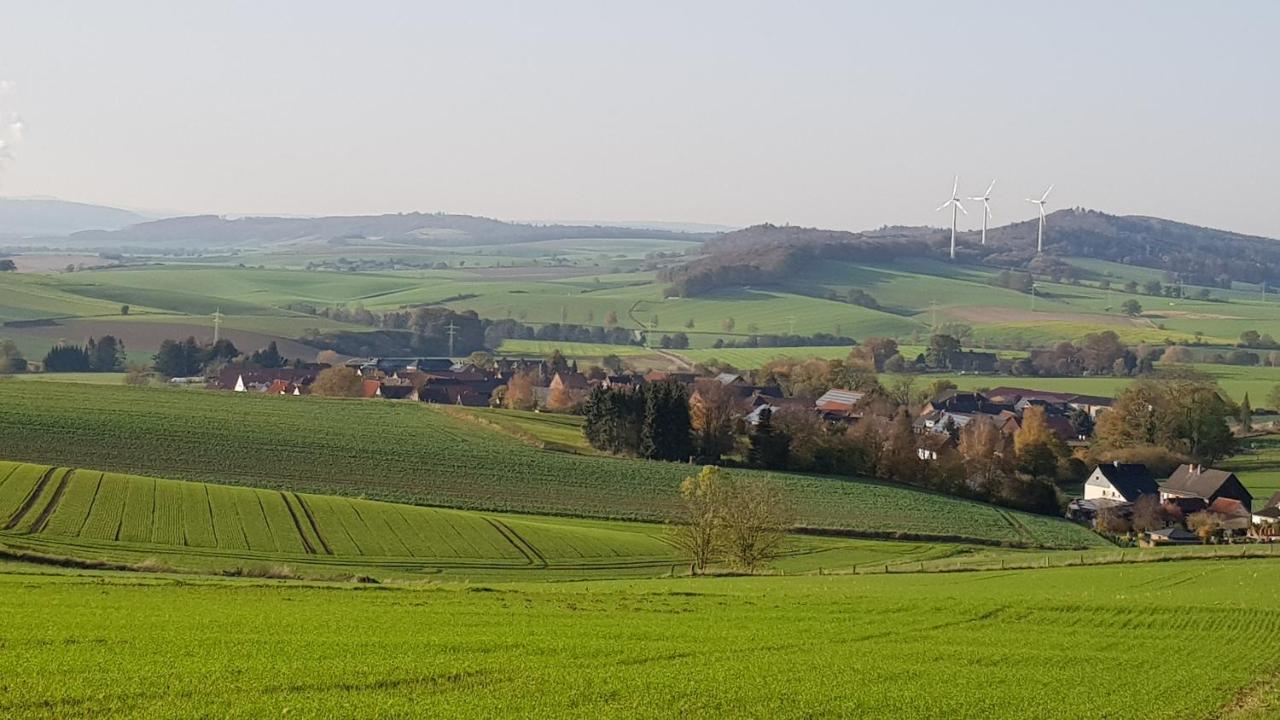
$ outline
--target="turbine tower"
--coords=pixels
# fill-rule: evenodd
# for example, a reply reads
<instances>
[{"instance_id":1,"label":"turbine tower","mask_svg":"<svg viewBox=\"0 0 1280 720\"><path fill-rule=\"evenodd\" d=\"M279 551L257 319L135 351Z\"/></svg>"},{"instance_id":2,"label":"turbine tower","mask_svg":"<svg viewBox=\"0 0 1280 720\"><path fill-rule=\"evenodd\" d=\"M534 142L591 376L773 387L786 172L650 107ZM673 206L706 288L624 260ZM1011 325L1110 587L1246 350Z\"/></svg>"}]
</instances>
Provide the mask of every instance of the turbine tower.
<instances>
[{"instance_id":1,"label":"turbine tower","mask_svg":"<svg viewBox=\"0 0 1280 720\"><path fill-rule=\"evenodd\" d=\"M953 190L949 199L935 210L940 211L950 206L952 209L952 215L950 245L950 259L954 260L956 256L956 238L957 210L964 212L967 216L967 212L963 207L958 196L958 176L956 176L953 185Z\"/></svg>"},{"instance_id":2,"label":"turbine tower","mask_svg":"<svg viewBox=\"0 0 1280 720\"><path fill-rule=\"evenodd\" d=\"M1039 200L1028 198L1025 201L1037 205L1039 210L1039 220L1037 244L1037 253L1043 252L1043 234L1045 223L1045 210L1046 200L1053 188L1051 184Z\"/></svg>"},{"instance_id":3,"label":"turbine tower","mask_svg":"<svg viewBox=\"0 0 1280 720\"><path fill-rule=\"evenodd\" d=\"M996 180L993 179L984 195L977 197L972 197L966 198L972 201L981 201L984 211L983 218L981 240L981 244L985 246L988 224L991 217L989 202Z\"/></svg>"}]
</instances>

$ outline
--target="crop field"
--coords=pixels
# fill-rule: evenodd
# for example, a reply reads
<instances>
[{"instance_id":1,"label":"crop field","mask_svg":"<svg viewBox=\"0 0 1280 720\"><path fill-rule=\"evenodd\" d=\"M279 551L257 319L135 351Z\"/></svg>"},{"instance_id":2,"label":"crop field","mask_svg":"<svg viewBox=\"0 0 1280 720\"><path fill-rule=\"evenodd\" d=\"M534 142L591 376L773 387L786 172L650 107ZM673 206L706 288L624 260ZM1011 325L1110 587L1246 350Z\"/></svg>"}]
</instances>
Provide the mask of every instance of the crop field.
<instances>
[{"instance_id":1,"label":"crop field","mask_svg":"<svg viewBox=\"0 0 1280 720\"><path fill-rule=\"evenodd\" d=\"M512 318L533 324L559 322L601 326L609 313L615 313L624 328L648 328L655 334L687 333L695 353L710 348L717 338L740 339L750 334L833 333L864 339L877 334L915 343L927 337L935 323L958 322L972 326L976 345L1046 344L1104 329L1116 330L1127 342L1191 342L1199 332L1204 341L1221 347L1235 342L1244 329L1280 335L1279 298L1264 302L1255 288L1211 289L1213 300L1175 300L1103 290L1096 283L1106 276L1119 288L1126 278L1146 279L1151 271L1117 264L1071 259L1087 276L1079 286L1038 280L1038 298L990 285L995 269L913 257L890 263L829 262L803 269L794 281L777 286L725 289L698 298L666 298L653 272L637 272L633 255L657 242L640 239L603 245L591 254L588 242L557 241L503 257L511 248L472 248L453 258L450 269L354 273L255 268L196 263L101 269L54 275L24 274L0 284L0 321L52 318L80 319L85 326L36 333L32 328L5 328L31 355L45 350L51 335L79 340L86 334L129 333L134 321L184 326L170 332L199 335L208 329L207 316L219 307L226 316L225 328L287 340L299 337L301 328L364 330L297 313L289 308L298 304L364 306L377 312L436 302L492 318ZM826 299L828 292L843 296L854 287L868 291L885 308L884 312ZM1131 297L1144 305L1143 317L1126 318L1117 307ZM534 258L548 259L559 252L569 259L567 265L529 265ZM750 350L739 365L761 362ZM129 317L118 316L121 303L132 305Z\"/></svg>"},{"instance_id":2,"label":"crop field","mask_svg":"<svg viewBox=\"0 0 1280 720\"><path fill-rule=\"evenodd\" d=\"M697 469L689 465L569 454L537 449L516 439L418 403L332 400L124 387L0 382L0 445L8 459L171 478L467 509L641 520L664 520L673 508L680 480ZM1002 510L992 506L867 480L741 470L735 472L776 479L796 508L802 525L878 535L906 534L910 536L1065 547L1094 546L1105 542L1091 532L1063 520Z\"/></svg>"},{"instance_id":3,"label":"crop field","mask_svg":"<svg viewBox=\"0 0 1280 720\"><path fill-rule=\"evenodd\" d=\"M1273 639L1280 628L1280 561L1250 560L933 575L641 580L577 583L361 586L289 582L43 573L0 564L0 713L8 717L327 717L357 714L364 717L805 717L1168 720L1274 718L1280 709L1280 653ZM1230 652L1188 653L1189 638L1229 638ZM1082 677L1125 678L1104 691L1088 691ZM1180 658L1175 662L1142 662L1146 658Z\"/></svg>"},{"instance_id":4,"label":"crop field","mask_svg":"<svg viewBox=\"0 0 1280 720\"><path fill-rule=\"evenodd\" d=\"M454 510L415 507L355 499L190 482L0 461L0 540L35 539L74 555L104 550L146 551L166 555L353 564L511 569L617 569L621 567L666 567L679 560L673 548L660 537L660 528L638 524L590 524L533 517L501 517Z\"/></svg>"}]
</instances>

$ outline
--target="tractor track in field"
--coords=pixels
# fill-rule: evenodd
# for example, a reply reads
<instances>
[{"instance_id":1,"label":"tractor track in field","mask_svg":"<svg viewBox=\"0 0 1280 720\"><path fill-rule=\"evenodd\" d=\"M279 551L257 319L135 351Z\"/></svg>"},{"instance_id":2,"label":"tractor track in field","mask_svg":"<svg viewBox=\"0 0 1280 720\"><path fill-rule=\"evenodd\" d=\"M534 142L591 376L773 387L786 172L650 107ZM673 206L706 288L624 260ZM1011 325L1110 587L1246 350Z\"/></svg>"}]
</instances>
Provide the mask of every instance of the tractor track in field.
<instances>
[{"instance_id":1,"label":"tractor track in field","mask_svg":"<svg viewBox=\"0 0 1280 720\"><path fill-rule=\"evenodd\" d=\"M50 518L59 505L70 483L71 476L77 471L69 468L61 477L50 501L45 507L32 525L27 534L35 534L43 532Z\"/></svg>"},{"instance_id":2,"label":"tractor track in field","mask_svg":"<svg viewBox=\"0 0 1280 720\"><path fill-rule=\"evenodd\" d=\"M505 539L519 552L524 556L530 565L540 565L547 568L550 564L540 551L511 528L501 521L486 516L484 519Z\"/></svg>"},{"instance_id":3,"label":"tractor track in field","mask_svg":"<svg viewBox=\"0 0 1280 720\"><path fill-rule=\"evenodd\" d=\"M316 550L311 543L303 529L301 522L293 506L288 497L285 493L281 492L281 496L294 524L296 530L302 543L304 548L308 554L316 554ZM313 523L312 525L313 532L315 529ZM319 538L318 532L315 537ZM309 524L311 519L308 519Z\"/></svg>"},{"instance_id":4,"label":"tractor track in field","mask_svg":"<svg viewBox=\"0 0 1280 720\"><path fill-rule=\"evenodd\" d=\"M21 520L34 506L57 467L51 467L43 473L43 474L21 505L9 520L4 527L5 530L13 530Z\"/></svg>"},{"instance_id":5,"label":"tractor track in field","mask_svg":"<svg viewBox=\"0 0 1280 720\"><path fill-rule=\"evenodd\" d=\"M334 553L321 533L310 508L299 494L296 492L292 494L305 516L323 550L325 555L334 555Z\"/></svg>"}]
</instances>

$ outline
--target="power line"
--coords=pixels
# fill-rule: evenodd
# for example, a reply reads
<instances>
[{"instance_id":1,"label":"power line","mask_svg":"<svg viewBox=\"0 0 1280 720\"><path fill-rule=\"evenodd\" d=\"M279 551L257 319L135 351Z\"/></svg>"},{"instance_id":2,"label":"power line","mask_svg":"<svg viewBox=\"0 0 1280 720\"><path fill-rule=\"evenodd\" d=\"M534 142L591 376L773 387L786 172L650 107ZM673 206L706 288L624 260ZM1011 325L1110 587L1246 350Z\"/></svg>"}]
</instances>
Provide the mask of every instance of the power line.
<instances>
[{"instance_id":1,"label":"power line","mask_svg":"<svg viewBox=\"0 0 1280 720\"><path fill-rule=\"evenodd\" d=\"M458 328L455 323L451 322L446 328L449 340L449 355L452 359L454 355L455 338Z\"/></svg>"},{"instance_id":2,"label":"power line","mask_svg":"<svg viewBox=\"0 0 1280 720\"><path fill-rule=\"evenodd\" d=\"M214 329L213 340L214 344L217 344L219 340L220 328L221 321L224 316L220 311L220 307L218 307L212 316L214 321Z\"/></svg>"}]
</instances>

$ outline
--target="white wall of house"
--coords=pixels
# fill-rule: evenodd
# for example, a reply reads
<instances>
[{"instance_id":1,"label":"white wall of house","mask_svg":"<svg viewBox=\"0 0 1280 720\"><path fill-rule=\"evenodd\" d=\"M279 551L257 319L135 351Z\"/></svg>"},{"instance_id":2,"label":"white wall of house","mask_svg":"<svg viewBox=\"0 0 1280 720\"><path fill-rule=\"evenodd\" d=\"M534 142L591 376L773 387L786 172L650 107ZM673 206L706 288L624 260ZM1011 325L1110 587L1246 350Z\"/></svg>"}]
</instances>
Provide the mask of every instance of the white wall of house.
<instances>
[{"instance_id":1,"label":"white wall of house","mask_svg":"<svg viewBox=\"0 0 1280 720\"><path fill-rule=\"evenodd\" d=\"M1087 479L1084 486L1084 500L1106 499L1121 501L1126 501L1123 496L1096 467L1093 472Z\"/></svg>"}]
</instances>

